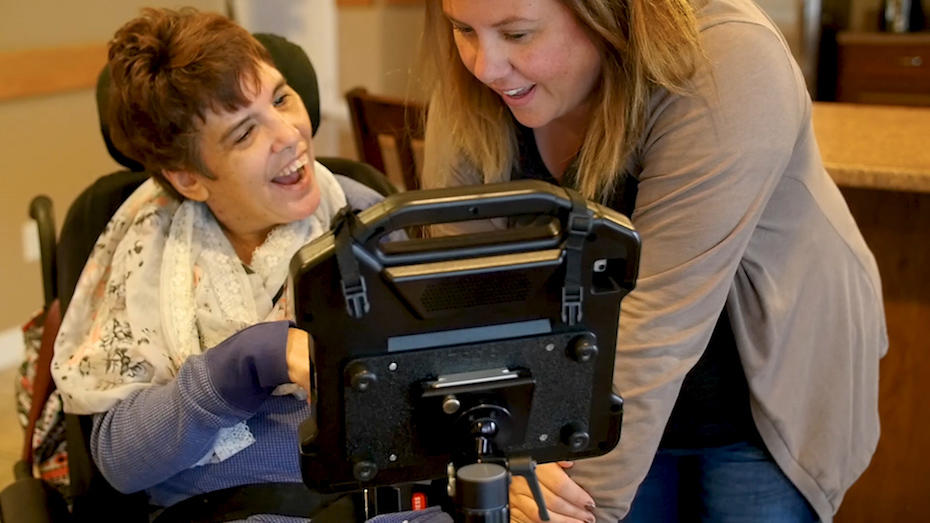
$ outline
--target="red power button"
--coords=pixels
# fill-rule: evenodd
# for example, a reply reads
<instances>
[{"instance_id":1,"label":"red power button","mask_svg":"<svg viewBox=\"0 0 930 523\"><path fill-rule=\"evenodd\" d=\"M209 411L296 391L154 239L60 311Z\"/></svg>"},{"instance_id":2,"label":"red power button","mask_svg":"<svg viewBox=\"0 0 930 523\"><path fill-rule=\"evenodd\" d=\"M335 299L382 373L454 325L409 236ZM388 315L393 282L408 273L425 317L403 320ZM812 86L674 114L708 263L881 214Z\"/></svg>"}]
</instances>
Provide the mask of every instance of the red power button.
<instances>
[{"instance_id":1,"label":"red power button","mask_svg":"<svg viewBox=\"0 0 930 523\"><path fill-rule=\"evenodd\" d=\"M411 506L412 510L423 510L427 508L427 499L425 494L420 492L412 493L411 502Z\"/></svg>"}]
</instances>

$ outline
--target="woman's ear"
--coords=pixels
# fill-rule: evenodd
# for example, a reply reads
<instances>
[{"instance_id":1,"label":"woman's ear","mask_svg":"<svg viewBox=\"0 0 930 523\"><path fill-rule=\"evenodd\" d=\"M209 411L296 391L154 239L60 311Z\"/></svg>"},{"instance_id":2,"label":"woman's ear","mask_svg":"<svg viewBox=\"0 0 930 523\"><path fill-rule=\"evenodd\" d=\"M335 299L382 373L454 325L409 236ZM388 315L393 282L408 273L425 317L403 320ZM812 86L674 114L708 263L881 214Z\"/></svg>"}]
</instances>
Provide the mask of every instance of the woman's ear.
<instances>
[{"instance_id":1,"label":"woman's ear","mask_svg":"<svg viewBox=\"0 0 930 523\"><path fill-rule=\"evenodd\" d=\"M163 169L162 173L164 177L174 188L179 194L188 199L202 202L207 200L209 196L209 192L207 188L203 183L199 174L186 170L171 170Z\"/></svg>"}]
</instances>

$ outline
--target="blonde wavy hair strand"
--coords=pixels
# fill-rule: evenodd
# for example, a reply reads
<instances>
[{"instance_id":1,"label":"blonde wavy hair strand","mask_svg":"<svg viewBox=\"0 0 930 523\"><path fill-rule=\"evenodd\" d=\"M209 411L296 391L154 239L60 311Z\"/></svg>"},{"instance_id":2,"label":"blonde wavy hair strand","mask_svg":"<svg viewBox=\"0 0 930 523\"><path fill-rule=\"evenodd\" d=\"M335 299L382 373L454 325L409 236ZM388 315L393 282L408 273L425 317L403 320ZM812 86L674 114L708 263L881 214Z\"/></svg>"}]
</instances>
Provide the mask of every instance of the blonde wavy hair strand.
<instances>
[{"instance_id":1,"label":"blonde wavy hair strand","mask_svg":"<svg viewBox=\"0 0 930 523\"><path fill-rule=\"evenodd\" d=\"M703 55L699 39L695 10L707 0L561 0L589 33L603 60L602 76L594 94L594 112L578 155L576 188L587 198L602 201L608 200L641 136L650 97L657 87L684 94L688 83ZM442 136L458 157L442 159L451 162L450 169L469 169L478 172L482 183L501 181L508 179L517 154L516 128L509 110L496 94L471 75L460 60L454 41L451 26L441 10L441 0L428 0L421 58L422 75L431 94L429 108L431 125L440 126ZM424 180L425 185L441 185L443 180ZM426 155L431 156L433 146L428 139ZM434 173L423 172L426 178Z\"/></svg>"}]
</instances>

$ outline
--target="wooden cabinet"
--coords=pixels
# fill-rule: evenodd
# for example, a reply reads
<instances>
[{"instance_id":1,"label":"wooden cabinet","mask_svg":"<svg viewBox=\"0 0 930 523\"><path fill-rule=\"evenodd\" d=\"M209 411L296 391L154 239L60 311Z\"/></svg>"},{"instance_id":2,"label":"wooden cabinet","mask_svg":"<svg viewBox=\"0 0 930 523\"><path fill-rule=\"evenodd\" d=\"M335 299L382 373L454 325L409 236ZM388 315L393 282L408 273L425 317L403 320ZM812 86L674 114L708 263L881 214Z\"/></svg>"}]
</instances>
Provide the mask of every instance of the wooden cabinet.
<instances>
[{"instance_id":1,"label":"wooden cabinet","mask_svg":"<svg viewBox=\"0 0 930 523\"><path fill-rule=\"evenodd\" d=\"M930 106L930 33L908 33L904 34L882 33L841 33L837 36L838 52L837 102Z\"/></svg>"},{"instance_id":2,"label":"wooden cabinet","mask_svg":"<svg viewBox=\"0 0 930 523\"><path fill-rule=\"evenodd\" d=\"M881 277L889 344L888 354L881 360L879 380L879 408L881 436L871 464L847 493L835 519L836 523L929 522L930 518L930 419L927 408L930 391L930 226L930 108L828 103L814 103L813 124L826 169L840 186L850 210L875 257Z\"/></svg>"},{"instance_id":3,"label":"wooden cabinet","mask_svg":"<svg viewBox=\"0 0 930 523\"><path fill-rule=\"evenodd\" d=\"M865 239L875 256L881 276L890 348L881 362L879 385L879 409L881 424L881 435L876 452L868 468L847 493L835 519L836 523L910 522L930 522L930 428L930 418L927 414L927 400L930 390L930 355L927 342L927 327L930 322L930 255L927 226L930 222L930 194L922 193L844 188L843 193Z\"/></svg>"}]
</instances>

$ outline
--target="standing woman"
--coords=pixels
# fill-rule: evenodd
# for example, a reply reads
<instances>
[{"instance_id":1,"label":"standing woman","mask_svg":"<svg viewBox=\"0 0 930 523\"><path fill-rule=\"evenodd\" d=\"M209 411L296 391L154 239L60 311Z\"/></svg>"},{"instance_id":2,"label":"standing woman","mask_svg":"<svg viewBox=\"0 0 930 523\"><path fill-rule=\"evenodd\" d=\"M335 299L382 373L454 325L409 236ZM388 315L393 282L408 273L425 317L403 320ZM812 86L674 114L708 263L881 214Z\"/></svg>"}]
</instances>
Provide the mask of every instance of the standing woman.
<instances>
[{"instance_id":1,"label":"standing woman","mask_svg":"<svg viewBox=\"0 0 930 523\"><path fill-rule=\"evenodd\" d=\"M830 521L846 491L868 465L878 440L878 361L888 347L877 267L839 192L822 165L811 123L811 102L801 74L782 36L758 7L749 0L446 0L428 2L424 57L431 93L423 185L433 187L536 178L571 187L630 216L644 241L637 289L623 301L613 386L626 399L621 444L607 456L578 462L570 469L554 464L539 468L550 509L566 521L618 521L669 521L698 518L710 521ZM535 507L523 483L516 483L511 492L514 520L536 520ZM468 224L459 230L494 224Z\"/></svg>"}]
</instances>

